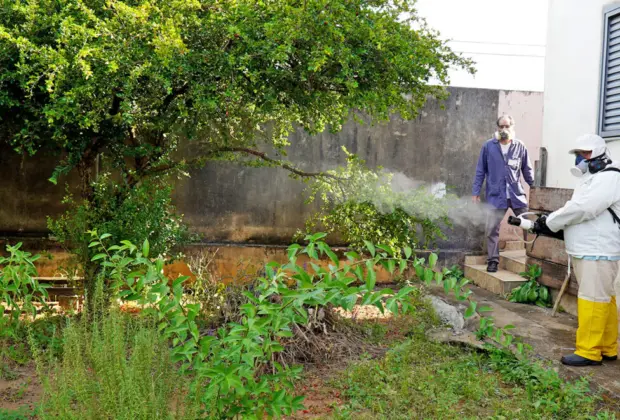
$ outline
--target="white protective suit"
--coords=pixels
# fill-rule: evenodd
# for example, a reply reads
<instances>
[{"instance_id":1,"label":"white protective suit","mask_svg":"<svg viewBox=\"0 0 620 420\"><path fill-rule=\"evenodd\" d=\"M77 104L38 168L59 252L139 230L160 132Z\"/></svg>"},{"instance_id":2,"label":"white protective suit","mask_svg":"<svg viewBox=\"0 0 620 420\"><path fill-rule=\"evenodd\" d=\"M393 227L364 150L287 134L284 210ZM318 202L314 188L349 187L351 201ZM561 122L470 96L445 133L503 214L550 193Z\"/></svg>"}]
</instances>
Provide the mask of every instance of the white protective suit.
<instances>
[{"instance_id":1,"label":"white protective suit","mask_svg":"<svg viewBox=\"0 0 620 420\"><path fill-rule=\"evenodd\" d=\"M592 174L588 171L583 174L577 170L581 176L571 199L561 208L547 217L546 224L554 232L564 230L565 247L568 254L575 257L611 257L606 259L582 258L573 258L576 279L579 284L578 305L578 315L579 327L577 331L575 355L598 362L603 359L617 356L618 320L616 300L616 289L620 272L620 263L617 259L620 255L620 226L614 222L612 215L607 209L611 208L620 218L620 173L613 171L603 171ZM579 138L575 149L569 152L584 151L592 151L592 157L605 156L611 160L604 139L595 135L586 135ZM619 167L613 163L606 167Z\"/></svg>"}]
</instances>

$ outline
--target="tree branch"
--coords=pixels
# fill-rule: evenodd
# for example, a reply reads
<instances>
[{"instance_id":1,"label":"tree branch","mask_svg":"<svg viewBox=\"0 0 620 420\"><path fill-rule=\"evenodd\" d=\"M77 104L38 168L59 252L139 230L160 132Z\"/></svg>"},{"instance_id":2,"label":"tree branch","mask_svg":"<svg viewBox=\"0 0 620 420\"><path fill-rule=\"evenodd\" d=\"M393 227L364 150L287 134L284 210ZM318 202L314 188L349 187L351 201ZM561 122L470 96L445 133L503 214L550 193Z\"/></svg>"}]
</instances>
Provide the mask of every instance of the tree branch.
<instances>
[{"instance_id":1,"label":"tree branch","mask_svg":"<svg viewBox=\"0 0 620 420\"><path fill-rule=\"evenodd\" d=\"M225 147L212 150L206 154L192 160L183 162L177 162L158 166L146 171L145 174L151 175L156 173L163 172L182 166L193 166L203 162L203 161L221 153L241 153L254 156L273 165L284 169L300 177L308 178L313 177L323 177L341 181L346 179L341 177L323 172L307 172L299 169L286 162L269 157L266 153L253 149L238 147Z\"/></svg>"},{"instance_id":2,"label":"tree branch","mask_svg":"<svg viewBox=\"0 0 620 420\"><path fill-rule=\"evenodd\" d=\"M163 109L165 112L174 99L188 92L189 88L189 84L186 84L181 87L173 90L170 94L165 97L163 101Z\"/></svg>"}]
</instances>

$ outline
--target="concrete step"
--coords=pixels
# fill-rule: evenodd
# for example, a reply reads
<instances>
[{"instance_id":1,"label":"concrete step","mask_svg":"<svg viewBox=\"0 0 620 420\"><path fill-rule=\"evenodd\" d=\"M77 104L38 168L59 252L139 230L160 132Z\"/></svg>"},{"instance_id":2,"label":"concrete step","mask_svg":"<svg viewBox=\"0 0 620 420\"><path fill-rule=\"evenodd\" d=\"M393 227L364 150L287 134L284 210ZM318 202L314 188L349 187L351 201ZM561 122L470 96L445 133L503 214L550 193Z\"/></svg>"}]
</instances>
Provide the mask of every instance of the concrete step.
<instances>
[{"instance_id":1,"label":"concrete step","mask_svg":"<svg viewBox=\"0 0 620 420\"><path fill-rule=\"evenodd\" d=\"M520 250L504 251L500 252L500 261L499 268L518 274L526 270L526 257L525 248ZM465 264L470 266L479 265L486 265L487 261L487 257L483 255L484 256L465 256Z\"/></svg>"},{"instance_id":2,"label":"concrete step","mask_svg":"<svg viewBox=\"0 0 620 420\"><path fill-rule=\"evenodd\" d=\"M513 272L500 268L498 272L494 273L488 273L486 270L486 264L480 265L473 265L465 264L464 276L469 279L478 286L491 292L502 296L507 294L513 289L526 282L524 278Z\"/></svg>"},{"instance_id":3,"label":"concrete step","mask_svg":"<svg viewBox=\"0 0 620 420\"><path fill-rule=\"evenodd\" d=\"M512 251L505 251L500 253L500 268L504 269L511 272L518 274L522 272L526 271L526 257L525 248L520 250Z\"/></svg>"},{"instance_id":4,"label":"concrete step","mask_svg":"<svg viewBox=\"0 0 620 420\"><path fill-rule=\"evenodd\" d=\"M500 249L503 251L515 251L525 249L525 245L524 242L520 241L506 241L504 247L501 247L502 243L501 241L500 244Z\"/></svg>"}]
</instances>

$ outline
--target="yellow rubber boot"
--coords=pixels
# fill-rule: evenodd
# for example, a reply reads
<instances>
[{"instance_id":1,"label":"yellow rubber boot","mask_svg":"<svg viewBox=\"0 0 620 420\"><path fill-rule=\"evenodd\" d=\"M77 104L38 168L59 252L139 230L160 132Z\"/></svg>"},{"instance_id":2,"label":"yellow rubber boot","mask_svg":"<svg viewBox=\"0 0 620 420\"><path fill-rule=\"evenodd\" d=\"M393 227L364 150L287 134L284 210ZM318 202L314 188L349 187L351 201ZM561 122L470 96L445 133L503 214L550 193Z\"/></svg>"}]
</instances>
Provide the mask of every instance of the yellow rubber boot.
<instances>
[{"instance_id":1,"label":"yellow rubber boot","mask_svg":"<svg viewBox=\"0 0 620 420\"><path fill-rule=\"evenodd\" d=\"M604 341L604 336L609 310L611 305L607 303L593 302L579 298L578 301L578 323L579 325L576 336L576 349L575 354L584 358L595 361L602 361L601 347Z\"/></svg>"},{"instance_id":2,"label":"yellow rubber boot","mask_svg":"<svg viewBox=\"0 0 620 420\"><path fill-rule=\"evenodd\" d=\"M614 295L608 305L608 313L601 347L602 355L609 357L617 356L618 352L617 350L618 330L618 319L616 299Z\"/></svg>"}]
</instances>

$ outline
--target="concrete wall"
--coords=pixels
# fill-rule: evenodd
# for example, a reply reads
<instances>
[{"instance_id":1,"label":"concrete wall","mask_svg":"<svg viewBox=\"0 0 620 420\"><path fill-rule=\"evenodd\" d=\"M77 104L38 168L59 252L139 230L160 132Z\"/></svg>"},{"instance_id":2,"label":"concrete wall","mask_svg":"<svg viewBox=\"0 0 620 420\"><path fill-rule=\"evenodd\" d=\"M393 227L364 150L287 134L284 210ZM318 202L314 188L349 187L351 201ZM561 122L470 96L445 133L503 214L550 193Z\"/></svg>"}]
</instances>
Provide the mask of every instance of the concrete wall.
<instances>
[{"instance_id":1,"label":"concrete wall","mask_svg":"<svg viewBox=\"0 0 620 420\"><path fill-rule=\"evenodd\" d=\"M580 135L597 132L599 105L600 74L603 49L603 10L606 5L617 3L607 0L550 0L545 80L543 143L548 152L547 187L574 188L575 180L569 173L569 169L574 163L574 158L567 153L575 139ZM620 142L612 141L608 143L612 156L620 157Z\"/></svg>"},{"instance_id":2,"label":"concrete wall","mask_svg":"<svg viewBox=\"0 0 620 420\"><path fill-rule=\"evenodd\" d=\"M371 167L382 166L387 169L401 172L409 178L428 183L445 183L458 195L470 197L474 170L481 146L493 133L497 116L510 113L517 119L519 137L523 139L536 158L541 139L542 111L542 94L478 89L450 88L451 94L443 108L435 101L430 101L416 121L404 121L396 117L386 124L374 126L356 124L350 121L339 134L324 133L312 138L302 131L295 132L290 139L293 146L288 158L306 170L330 168L344 163L345 157L341 145L364 158ZM303 185L290 179L285 171L278 169L250 169L223 163L216 163L193 173L191 178L179 185L176 195L179 206L189 222L210 240L227 242L286 243L316 207L303 204ZM483 237L479 228L471 226L465 228L455 228L448 241L439 245L443 248L481 249Z\"/></svg>"},{"instance_id":3,"label":"concrete wall","mask_svg":"<svg viewBox=\"0 0 620 420\"><path fill-rule=\"evenodd\" d=\"M306 170L327 169L345 163L345 156L340 147L344 145L351 152L359 154L371 167L382 166L389 170L401 172L409 178L428 183L445 183L458 195L469 197L476 163L482 143L492 135L498 115L510 112L517 120L518 136L527 143L534 156L540 143L541 94L478 89L450 88L450 97L443 105L431 100L415 121L404 121L395 116L389 123L374 126L357 124L351 121L337 134L325 133L312 137L302 131L291 134L289 160ZM288 244L296 230L303 228L306 219L317 207L304 204L304 184L289 178L286 170L270 168L248 168L224 162L212 162L202 169L193 172L191 178L180 182L175 189L175 200L186 221L209 242ZM0 171L3 181L0 188L0 232L15 234L39 234L46 230L45 215L57 215L62 209L60 200L64 194L64 185L54 186L47 181L54 163L42 157L21 161L18 155L6 149L0 153L2 161ZM446 249L482 250L483 236L478 226L468 226L449 232L450 240L440 245Z\"/></svg>"}]
</instances>

